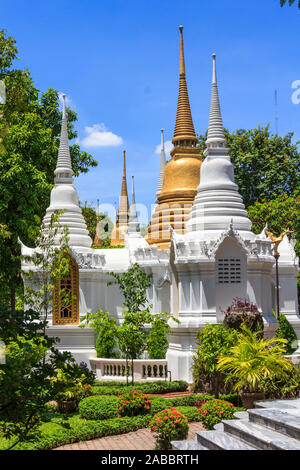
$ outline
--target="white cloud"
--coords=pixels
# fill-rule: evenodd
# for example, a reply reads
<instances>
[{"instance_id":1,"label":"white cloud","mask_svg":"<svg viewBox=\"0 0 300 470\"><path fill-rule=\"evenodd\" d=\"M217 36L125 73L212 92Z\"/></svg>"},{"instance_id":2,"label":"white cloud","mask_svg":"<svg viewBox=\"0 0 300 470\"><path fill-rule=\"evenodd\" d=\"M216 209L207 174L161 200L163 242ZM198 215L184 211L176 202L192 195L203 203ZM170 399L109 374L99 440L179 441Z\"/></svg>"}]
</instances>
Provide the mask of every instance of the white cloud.
<instances>
[{"instance_id":1,"label":"white cloud","mask_svg":"<svg viewBox=\"0 0 300 470\"><path fill-rule=\"evenodd\" d=\"M91 127L85 125L85 133L87 134L85 138L81 141L81 145L87 147L93 147L116 146L120 146L123 142L123 138L109 131L108 130L103 123L100 124L95 124Z\"/></svg>"},{"instance_id":2,"label":"white cloud","mask_svg":"<svg viewBox=\"0 0 300 470\"><path fill-rule=\"evenodd\" d=\"M165 147L165 152L167 158L170 152L173 147L171 140L169 140L164 143ZM155 154L160 154L161 150L161 144L158 144L155 149Z\"/></svg>"}]
</instances>

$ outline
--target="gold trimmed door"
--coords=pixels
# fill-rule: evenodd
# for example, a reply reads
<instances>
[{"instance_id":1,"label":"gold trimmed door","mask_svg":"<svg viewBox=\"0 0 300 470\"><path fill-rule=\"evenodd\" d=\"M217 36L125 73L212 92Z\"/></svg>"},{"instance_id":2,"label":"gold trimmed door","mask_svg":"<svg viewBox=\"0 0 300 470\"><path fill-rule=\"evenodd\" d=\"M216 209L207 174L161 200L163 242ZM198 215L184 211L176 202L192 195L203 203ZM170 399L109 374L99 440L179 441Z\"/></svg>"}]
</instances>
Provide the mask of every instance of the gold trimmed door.
<instances>
[{"instance_id":1,"label":"gold trimmed door","mask_svg":"<svg viewBox=\"0 0 300 470\"><path fill-rule=\"evenodd\" d=\"M53 304L52 321L53 325L74 325L79 324L79 270L76 261L69 254L65 254L70 258L70 271L68 276L60 279L55 286L53 293ZM66 292L70 300L68 301L64 300L63 292Z\"/></svg>"}]
</instances>

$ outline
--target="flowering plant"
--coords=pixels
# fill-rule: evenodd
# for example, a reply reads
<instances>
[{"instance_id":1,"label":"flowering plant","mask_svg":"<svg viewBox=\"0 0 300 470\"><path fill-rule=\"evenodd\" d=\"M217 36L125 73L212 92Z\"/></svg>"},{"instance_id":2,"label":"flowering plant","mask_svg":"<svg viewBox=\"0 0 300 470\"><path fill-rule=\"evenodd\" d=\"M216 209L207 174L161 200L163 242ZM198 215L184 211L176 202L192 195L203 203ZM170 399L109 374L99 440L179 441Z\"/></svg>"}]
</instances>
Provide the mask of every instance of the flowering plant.
<instances>
[{"instance_id":1,"label":"flowering plant","mask_svg":"<svg viewBox=\"0 0 300 470\"><path fill-rule=\"evenodd\" d=\"M144 394L140 391L133 390L123 394L119 396L118 400L118 409L116 413L118 417L129 416L135 416L143 414L147 414L150 413L151 407L151 400L149 399L149 395Z\"/></svg>"},{"instance_id":2,"label":"flowering plant","mask_svg":"<svg viewBox=\"0 0 300 470\"><path fill-rule=\"evenodd\" d=\"M157 442L156 449L165 450L171 448L170 442L173 440L177 440L186 439L188 432L188 421L186 417L182 414L175 408L171 408L169 409L165 409L158 413L154 415L149 424L151 431L156 433L156 440Z\"/></svg>"},{"instance_id":3,"label":"flowering plant","mask_svg":"<svg viewBox=\"0 0 300 470\"><path fill-rule=\"evenodd\" d=\"M250 302L246 299L234 298L232 304L228 307L224 313L224 325L228 328L233 328L241 331L241 326L244 324L249 327L253 331L263 331L264 327L262 315L258 309L257 305Z\"/></svg>"},{"instance_id":4,"label":"flowering plant","mask_svg":"<svg viewBox=\"0 0 300 470\"><path fill-rule=\"evenodd\" d=\"M207 429L212 429L218 423L225 419L234 419L234 414L236 410L233 404L223 400L213 399L203 404L198 410L199 411L201 420Z\"/></svg>"}]
</instances>

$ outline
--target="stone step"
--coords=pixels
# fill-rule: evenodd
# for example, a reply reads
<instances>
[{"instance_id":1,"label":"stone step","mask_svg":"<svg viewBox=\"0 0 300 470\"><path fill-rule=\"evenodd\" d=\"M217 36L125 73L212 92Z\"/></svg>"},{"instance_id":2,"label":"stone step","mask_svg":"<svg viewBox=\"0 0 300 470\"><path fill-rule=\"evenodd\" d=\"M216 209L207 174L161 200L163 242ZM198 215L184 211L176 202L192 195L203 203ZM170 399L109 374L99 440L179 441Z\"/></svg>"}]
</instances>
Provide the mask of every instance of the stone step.
<instances>
[{"instance_id":1,"label":"stone step","mask_svg":"<svg viewBox=\"0 0 300 470\"><path fill-rule=\"evenodd\" d=\"M192 440L176 441L171 441L172 449L177 450L187 451L188 450L192 451L197 450L209 450L209 449L201 445L196 439Z\"/></svg>"},{"instance_id":2,"label":"stone step","mask_svg":"<svg viewBox=\"0 0 300 470\"><path fill-rule=\"evenodd\" d=\"M236 418L241 419L248 419L248 412L246 411L238 411L240 412L235 412L234 415Z\"/></svg>"},{"instance_id":3,"label":"stone step","mask_svg":"<svg viewBox=\"0 0 300 470\"><path fill-rule=\"evenodd\" d=\"M294 410L295 408L298 409L300 408L300 398L294 398L290 399L270 400L259 401L255 402L255 408L267 408L278 409L282 410L283 408L286 409L290 409Z\"/></svg>"},{"instance_id":4,"label":"stone step","mask_svg":"<svg viewBox=\"0 0 300 470\"><path fill-rule=\"evenodd\" d=\"M242 441L221 431L213 430L211 431L200 431L196 433L196 437L199 445L206 447L209 450L258 450L253 446Z\"/></svg>"},{"instance_id":5,"label":"stone step","mask_svg":"<svg viewBox=\"0 0 300 470\"><path fill-rule=\"evenodd\" d=\"M291 437L300 441L300 416L296 416L292 414L292 409L288 409L289 412L280 411L279 409L262 408L258 409L248 410L249 420L251 422L265 427L281 433L287 436Z\"/></svg>"},{"instance_id":6,"label":"stone step","mask_svg":"<svg viewBox=\"0 0 300 470\"><path fill-rule=\"evenodd\" d=\"M280 433L253 423L247 420L223 420L224 428L224 433L233 438L234 437L247 444L263 450L300 450L300 441Z\"/></svg>"}]
</instances>

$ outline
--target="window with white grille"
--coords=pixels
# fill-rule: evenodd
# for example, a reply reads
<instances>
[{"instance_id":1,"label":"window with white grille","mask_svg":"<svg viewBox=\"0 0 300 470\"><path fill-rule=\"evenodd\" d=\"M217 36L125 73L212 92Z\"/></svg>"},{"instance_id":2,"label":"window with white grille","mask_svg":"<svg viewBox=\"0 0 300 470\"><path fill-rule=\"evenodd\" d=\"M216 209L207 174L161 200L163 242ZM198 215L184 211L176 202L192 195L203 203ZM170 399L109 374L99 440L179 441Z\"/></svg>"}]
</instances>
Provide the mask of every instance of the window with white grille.
<instances>
[{"instance_id":1,"label":"window with white grille","mask_svg":"<svg viewBox=\"0 0 300 470\"><path fill-rule=\"evenodd\" d=\"M218 258L218 284L224 284L241 283L241 260L238 258Z\"/></svg>"}]
</instances>

